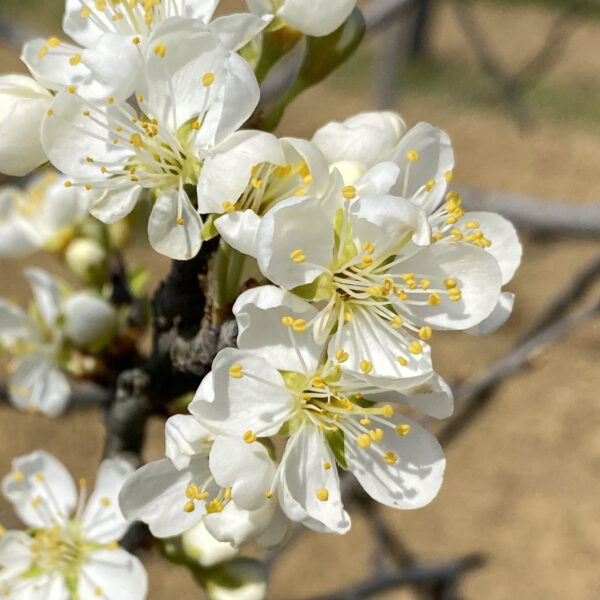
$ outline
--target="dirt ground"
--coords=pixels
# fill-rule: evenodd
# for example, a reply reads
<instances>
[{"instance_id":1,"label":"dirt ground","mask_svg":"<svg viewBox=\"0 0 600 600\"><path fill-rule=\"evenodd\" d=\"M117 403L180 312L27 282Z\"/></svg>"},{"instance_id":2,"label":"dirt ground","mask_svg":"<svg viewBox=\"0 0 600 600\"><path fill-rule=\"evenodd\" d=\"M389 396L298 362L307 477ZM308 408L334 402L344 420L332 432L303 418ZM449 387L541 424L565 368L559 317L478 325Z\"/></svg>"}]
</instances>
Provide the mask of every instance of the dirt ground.
<instances>
[{"instance_id":1,"label":"dirt ground","mask_svg":"<svg viewBox=\"0 0 600 600\"><path fill-rule=\"evenodd\" d=\"M572 333L535 359L529 371L504 383L490 407L447 450L448 465L443 489L431 506L416 512L385 511L385 517L411 550L425 559L438 561L481 550L489 558L485 567L464 579L463 596L470 600L544 599L591 600L600 596L600 393L600 323L599 319ZM533 128L521 132L510 118L494 110L470 108L408 90L398 108L410 124L424 119L448 131L457 155L457 181L476 187L568 200L574 204L597 202L600 198L600 123L575 124L568 114L556 119L537 119ZM505 328L486 339L450 334L438 335L433 341L435 362L449 382L473 376L500 357L547 303L599 249L598 240L535 240L524 237L524 263L509 288L518 295L514 314ZM367 576L374 542L369 526L355 509L353 530L343 538L307 534L277 563L268 599L284 599L331 591ZM0 474L8 470L11 457L42 447L62 458L76 477L92 475L101 456L103 425L94 410L76 412L57 422L0 407ZM373 107L374 89L365 75L357 74L355 84L326 83L306 94L289 110L280 129L282 134L310 136L318 126ZM517 67L540 43L553 16L534 7L511 12L494 6L478 10L488 38L508 65ZM560 86L583 76L600 87L600 22L580 23L551 77ZM151 580L151 600L202 597L186 572L149 555L147 562ZM433 34L435 54L471 63L472 57L452 13L444 5L436 14ZM2 295L23 297L26 289L11 263L0 262ZM147 449L148 459L161 455L163 439L161 422L152 422ZM6 527L18 526L7 505L0 500L0 522ZM394 592L380 597L401 600L412 598L409 592ZM148 254L157 278L164 266Z\"/></svg>"}]
</instances>

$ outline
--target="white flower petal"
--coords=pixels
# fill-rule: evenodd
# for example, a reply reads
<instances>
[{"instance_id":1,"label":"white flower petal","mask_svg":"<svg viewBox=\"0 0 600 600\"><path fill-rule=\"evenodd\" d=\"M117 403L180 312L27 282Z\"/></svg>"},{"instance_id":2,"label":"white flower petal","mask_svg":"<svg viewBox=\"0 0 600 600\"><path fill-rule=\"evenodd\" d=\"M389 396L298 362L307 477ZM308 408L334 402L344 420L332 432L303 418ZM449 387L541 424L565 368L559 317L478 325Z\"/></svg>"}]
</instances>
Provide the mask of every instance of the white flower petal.
<instances>
[{"instance_id":1,"label":"white flower petal","mask_svg":"<svg viewBox=\"0 0 600 600\"><path fill-rule=\"evenodd\" d=\"M285 158L280 144L276 137L268 133L248 130L242 130L233 134L211 151L210 155L205 158L201 173L198 182L197 192L198 196L198 212L203 213L225 213L224 203L235 204L250 182L253 167L264 162L280 165L285 164Z\"/></svg>"},{"instance_id":2,"label":"white flower petal","mask_svg":"<svg viewBox=\"0 0 600 600\"><path fill-rule=\"evenodd\" d=\"M332 261L334 242L334 235L332 225L320 206L319 199L308 197L299 197L283 201L267 212L262 221L258 235L257 257L259 266L263 274L273 282L289 289L310 283L325 271ZM299 258L295 261L292 254Z\"/></svg>"},{"instance_id":3,"label":"white flower petal","mask_svg":"<svg viewBox=\"0 0 600 600\"><path fill-rule=\"evenodd\" d=\"M333 122L326 125L317 131L312 140L324 154L330 164L342 161L353 161L369 168L382 161L390 160L393 152L406 130L406 126L403 121L395 112L369 112L359 114L341 123ZM348 184L354 183L349 180Z\"/></svg>"},{"instance_id":4,"label":"white flower petal","mask_svg":"<svg viewBox=\"0 0 600 600\"><path fill-rule=\"evenodd\" d=\"M235 502L238 508L248 510L257 510L270 501L264 496L272 487L273 478L275 474L275 466L264 446L257 442L248 444L240 438L226 437L220 436L215 439L209 457L209 468L218 485L223 488L231 488L231 497Z\"/></svg>"},{"instance_id":5,"label":"white flower petal","mask_svg":"<svg viewBox=\"0 0 600 600\"><path fill-rule=\"evenodd\" d=\"M267 549L277 546L283 542L287 534L290 532L291 526L290 520L285 515L279 504L277 504L275 511L266 529L258 536L253 540L260 546Z\"/></svg>"},{"instance_id":6,"label":"white flower petal","mask_svg":"<svg viewBox=\"0 0 600 600\"><path fill-rule=\"evenodd\" d=\"M351 14L356 4L356 0L313 0L309 9L304 0L285 0L277 13L288 25L312 36L325 36L338 29Z\"/></svg>"},{"instance_id":7,"label":"white flower petal","mask_svg":"<svg viewBox=\"0 0 600 600\"><path fill-rule=\"evenodd\" d=\"M208 532L204 523L201 522L182 534L181 539L184 550L188 556L194 559L203 567L208 568L225 561L230 560L239 554L239 549L229 542L221 542Z\"/></svg>"},{"instance_id":8,"label":"white flower petal","mask_svg":"<svg viewBox=\"0 0 600 600\"><path fill-rule=\"evenodd\" d=\"M211 30L228 50L236 51L245 45L263 30L270 22L271 18L262 18L252 14L240 13L238 14L225 15L214 20L209 26Z\"/></svg>"},{"instance_id":9,"label":"white flower petal","mask_svg":"<svg viewBox=\"0 0 600 600\"><path fill-rule=\"evenodd\" d=\"M96 218L104 223L111 224L121 220L130 214L135 207L142 192L143 188L138 185L129 185L120 189L108 189L92 201L90 208L90 213Z\"/></svg>"},{"instance_id":10,"label":"white flower petal","mask_svg":"<svg viewBox=\"0 0 600 600\"><path fill-rule=\"evenodd\" d=\"M479 223L479 229L483 232L484 236L492 242L492 245L486 249L498 262L502 275L502 285L508 283L513 277L520 264L523 250L516 231L513 225L506 219L498 214L487 212L468 212L461 218L461 223L473 221Z\"/></svg>"},{"instance_id":11,"label":"white flower petal","mask_svg":"<svg viewBox=\"0 0 600 600\"><path fill-rule=\"evenodd\" d=\"M13 504L13 508L21 520L30 527L47 528L66 521L76 505L77 497L75 485L71 476L62 463L45 451L39 450L30 454L13 459L11 473L4 477L2 481L2 492L6 499Z\"/></svg>"},{"instance_id":12,"label":"white flower petal","mask_svg":"<svg viewBox=\"0 0 600 600\"><path fill-rule=\"evenodd\" d=\"M165 427L165 456L170 459L179 471L188 467L193 457L208 450L209 444L213 437L211 433L207 430L191 415L174 415L167 420Z\"/></svg>"},{"instance_id":13,"label":"white flower petal","mask_svg":"<svg viewBox=\"0 0 600 600\"><path fill-rule=\"evenodd\" d=\"M9 395L12 403L23 410L32 411L38 411L50 417L55 417L64 413L68 405L71 393L70 383L64 373L50 364L46 356L39 354L32 354L20 361L17 370L9 376Z\"/></svg>"},{"instance_id":14,"label":"white flower petal","mask_svg":"<svg viewBox=\"0 0 600 600\"><path fill-rule=\"evenodd\" d=\"M214 393L214 402L204 401L203 385L199 388L199 392L188 408L201 424L216 434L242 436L249 430L259 437L275 434L290 417L294 408L294 400L279 372L265 360L254 353L235 349L223 349L216 357L213 363L212 382ZM232 367L241 377L231 376L229 371Z\"/></svg>"},{"instance_id":15,"label":"white flower petal","mask_svg":"<svg viewBox=\"0 0 600 600\"><path fill-rule=\"evenodd\" d=\"M122 460L107 459L102 462L98 471L94 491L88 501L82 517L82 531L86 539L101 543L120 540L127 531L129 524L121 512L118 502L119 493L126 480L133 474L134 470L130 464Z\"/></svg>"},{"instance_id":16,"label":"white flower petal","mask_svg":"<svg viewBox=\"0 0 600 600\"><path fill-rule=\"evenodd\" d=\"M62 308L65 319L64 328L66 335L78 346L86 346L94 344L108 343L116 331L117 325L117 314L114 307L102 298L87 292L78 292L69 296L65 301Z\"/></svg>"},{"instance_id":17,"label":"white flower petal","mask_svg":"<svg viewBox=\"0 0 600 600\"><path fill-rule=\"evenodd\" d=\"M28 320L24 311L17 305L3 298L0 298L0 343L5 343L10 344L12 339L16 336L19 337L27 332L28 326Z\"/></svg>"},{"instance_id":18,"label":"white flower petal","mask_svg":"<svg viewBox=\"0 0 600 600\"><path fill-rule=\"evenodd\" d=\"M48 327L52 328L59 316L61 311L60 300L60 294L58 286L54 278L47 272L41 269L35 268L26 268L24 273L33 293L36 304L41 316Z\"/></svg>"},{"instance_id":19,"label":"white flower petal","mask_svg":"<svg viewBox=\"0 0 600 600\"><path fill-rule=\"evenodd\" d=\"M148 585L146 571L138 558L121 549L114 550L100 550L93 552L81 566L79 571L78 592L80 600L97 600L98 596L113 600L143 600L147 597Z\"/></svg>"},{"instance_id":20,"label":"white flower petal","mask_svg":"<svg viewBox=\"0 0 600 600\"><path fill-rule=\"evenodd\" d=\"M421 306L401 301L396 304L403 315L408 315L417 326L428 325L435 329L448 330L456 330L467 329L474 326L490 315L497 303L500 295L501 273L495 258L482 249L475 246L448 241L447 243L437 243L421 250L398 266L403 272L423 274L431 283L431 289L442 289L442 302L437 306L431 306L425 302ZM446 294L444 283L445 279L456 279L463 298L457 301L451 301ZM426 301L430 292L409 295L409 299Z\"/></svg>"},{"instance_id":21,"label":"white flower petal","mask_svg":"<svg viewBox=\"0 0 600 600\"><path fill-rule=\"evenodd\" d=\"M306 526L317 531L327 531L344 534L350 527L350 520L342 505L338 474L334 457L322 434L316 426L305 425L289 439L282 460L283 470L279 487L279 496L282 509L291 520L301 522ZM332 467L328 469L323 467L327 463Z\"/></svg>"},{"instance_id":22,"label":"white flower petal","mask_svg":"<svg viewBox=\"0 0 600 600\"><path fill-rule=\"evenodd\" d=\"M30 568L31 558L31 553L30 546L33 542L33 539L25 533L20 531L7 531L0 538L0 586L4 587L9 584L12 579L16 578Z\"/></svg>"},{"instance_id":23,"label":"white flower petal","mask_svg":"<svg viewBox=\"0 0 600 600\"><path fill-rule=\"evenodd\" d=\"M289 316L309 322L317 315L317 311L312 305L298 297L275 286L262 286L247 291L238 297L233 309L238 325L238 347L243 350L250 351L266 360L271 366L283 370L302 372L307 368L309 372L316 370L322 348L314 340L309 330L302 333L295 332L292 328L283 325L282 318Z\"/></svg>"},{"instance_id":24,"label":"white flower petal","mask_svg":"<svg viewBox=\"0 0 600 600\"><path fill-rule=\"evenodd\" d=\"M253 210L249 209L244 211L236 211L224 214L217 218L214 223L215 227L221 236L231 247L240 252L249 256L256 257L257 251L257 240L258 232L262 219Z\"/></svg>"},{"instance_id":25,"label":"white flower petal","mask_svg":"<svg viewBox=\"0 0 600 600\"><path fill-rule=\"evenodd\" d=\"M415 422L401 415L395 415L382 426L384 433L383 441L365 449L346 443L346 457L349 469L369 495L375 500L393 508L408 509L415 509L426 505L435 497L442 483L445 461L443 451L434 436ZM395 425L409 425L411 430L405 435L399 435L395 429ZM393 465L383 460L384 456L389 452L398 459Z\"/></svg>"},{"instance_id":26,"label":"white flower petal","mask_svg":"<svg viewBox=\"0 0 600 600\"><path fill-rule=\"evenodd\" d=\"M93 47L105 30L101 25L102 17L98 18L102 13L95 13L94 18L84 17L81 13L88 5L81 0L66 0L65 11L63 21L63 29L71 38L84 47Z\"/></svg>"},{"instance_id":27,"label":"white flower petal","mask_svg":"<svg viewBox=\"0 0 600 600\"><path fill-rule=\"evenodd\" d=\"M119 502L122 513L130 521L138 520L148 524L153 536L161 538L179 535L199 522L203 516L202 503L198 502L194 511L188 513L183 509L188 500L186 490L192 484L202 486L209 476L208 461L203 456L191 461L189 469L177 470L168 458L148 464L137 470L125 483L119 496Z\"/></svg>"},{"instance_id":28,"label":"white flower petal","mask_svg":"<svg viewBox=\"0 0 600 600\"><path fill-rule=\"evenodd\" d=\"M390 161L379 163L372 167L353 184L357 189L359 194L364 195L368 194L379 195L387 194L397 181L400 171L399 166Z\"/></svg>"},{"instance_id":29,"label":"white flower petal","mask_svg":"<svg viewBox=\"0 0 600 600\"><path fill-rule=\"evenodd\" d=\"M327 160L317 146L313 143L300 138L285 137L280 140L285 152L286 159L288 164L297 164L301 161L305 162L312 180L305 185L306 193L315 197L321 197L326 191L329 185L329 170Z\"/></svg>"},{"instance_id":30,"label":"white flower petal","mask_svg":"<svg viewBox=\"0 0 600 600\"><path fill-rule=\"evenodd\" d=\"M151 246L158 252L175 260L189 260L198 254L202 244L201 234L202 230L202 220L182 187L179 191L173 190L166 190L158 197L153 207L148 224L148 235Z\"/></svg>"},{"instance_id":31,"label":"white flower petal","mask_svg":"<svg viewBox=\"0 0 600 600\"><path fill-rule=\"evenodd\" d=\"M504 292L501 293L497 304L489 316L475 326L465 330L467 334L479 336L487 335L495 331L507 322L512 312L515 298L514 293Z\"/></svg>"}]
</instances>

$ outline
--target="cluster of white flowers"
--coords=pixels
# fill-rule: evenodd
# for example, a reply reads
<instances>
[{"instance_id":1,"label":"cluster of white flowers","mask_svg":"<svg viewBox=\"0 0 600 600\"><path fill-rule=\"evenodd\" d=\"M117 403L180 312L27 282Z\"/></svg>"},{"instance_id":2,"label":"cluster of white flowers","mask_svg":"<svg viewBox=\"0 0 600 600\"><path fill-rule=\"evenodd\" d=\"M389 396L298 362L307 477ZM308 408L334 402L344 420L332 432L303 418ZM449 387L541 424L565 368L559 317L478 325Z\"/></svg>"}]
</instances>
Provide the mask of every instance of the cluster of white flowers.
<instances>
[{"instance_id":1,"label":"cluster of white flowers","mask_svg":"<svg viewBox=\"0 0 600 600\"><path fill-rule=\"evenodd\" d=\"M4 484L5 493L32 529L28 534L6 534L0 546L0 580L15 597L71 597L141 598L146 590L135 559L110 545L123 533L124 522L97 533L98 511L114 505L118 486L121 512L130 520L142 520L159 539L201 530L225 556L251 539L268 548L282 542L292 521L320 532L345 533L351 521L343 506L338 468L352 473L370 497L392 508L415 509L430 503L440 489L446 460L436 438L418 423L418 413L441 419L453 413L452 390L434 370L429 343L435 330L489 333L504 323L512 311L513 295L502 290L519 265L522 251L513 226L496 214L465 211L458 193L450 190L455 159L447 134L423 122L410 129L392 112L365 113L321 128L310 141L245 128L261 97L255 73L263 33L288 27L312 36L326 36L341 26L355 8L355 0L248 0L249 13L212 18L219 0L68 0L63 29L76 43L53 38L28 42L21 55L33 77L0 76L0 172L21 176L48 160L62 175L40 193L38 180L24 192L12 189L0 193L0 254L17 256L58 242L64 229L76 227L88 212L106 225L124 220L141 200L152 204L147 227L151 246L176 261L195 258L204 242L219 236L239 279L216 281L233 292L233 315L238 327L237 347L220 351L189 407L190 415L176 415L166 423L166 457L129 474L121 464L105 463L88 512L80 505L72 522L65 517L75 506L73 486L61 467L41 453L21 460ZM28 270L37 306L28 315L8 302L0 302L0 342L12 354L10 393L14 403L56 414L64 407L70 387L59 368L67 347L88 348L107 341L116 321L114 311L104 299L84 292L63 297L47 273ZM127 562L130 582L95 572L96 558L104 566ZM254 266L256 279L240 284L243 261ZM4 558L14 551L18 566Z\"/></svg>"}]
</instances>

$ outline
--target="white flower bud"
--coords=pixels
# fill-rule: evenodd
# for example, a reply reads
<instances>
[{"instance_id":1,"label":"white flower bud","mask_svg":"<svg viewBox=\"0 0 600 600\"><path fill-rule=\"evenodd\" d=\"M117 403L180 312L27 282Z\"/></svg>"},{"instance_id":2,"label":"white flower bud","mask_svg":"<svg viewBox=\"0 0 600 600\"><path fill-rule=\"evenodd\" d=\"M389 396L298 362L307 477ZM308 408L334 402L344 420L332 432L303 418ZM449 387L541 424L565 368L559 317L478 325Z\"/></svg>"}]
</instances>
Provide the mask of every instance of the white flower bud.
<instances>
[{"instance_id":1,"label":"white flower bud","mask_svg":"<svg viewBox=\"0 0 600 600\"><path fill-rule=\"evenodd\" d=\"M220 563L234 558L238 553L238 549L230 543L217 541L207 530L203 522L200 523L184 533L182 536L182 542L184 551L202 566L208 568Z\"/></svg>"},{"instance_id":2,"label":"white flower bud","mask_svg":"<svg viewBox=\"0 0 600 600\"><path fill-rule=\"evenodd\" d=\"M77 238L70 243L65 254L65 258L68 268L82 280L86 282L95 282L102 278L106 271L107 263L107 253L105 249L101 244L94 240L86 238Z\"/></svg>"},{"instance_id":3,"label":"white flower bud","mask_svg":"<svg viewBox=\"0 0 600 600\"><path fill-rule=\"evenodd\" d=\"M208 580L206 591L210 600L265 600L267 591L267 582L265 573L258 563L250 560L238 560L225 565L216 572L215 576Z\"/></svg>"},{"instance_id":4,"label":"white flower bud","mask_svg":"<svg viewBox=\"0 0 600 600\"><path fill-rule=\"evenodd\" d=\"M104 299L86 292L81 292L71 295L64 303L62 308L65 321L64 328L66 334L77 346L100 346L109 342L115 332L117 321L116 310Z\"/></svg>"},{"instance_id":5,"label":"white flower bud","mask_svg":"<svg viewBox=\"0 0 600 600\"><path fill-rule=\"evenodd\" d=\"M40 129L42 120L49 108L53 96L44 88L31 78L23 75L12 74L0 76L0 138L2 142L0 146L0 172L8 175L17 176L24 176L47 160L40 141Z\"/></svg>"}]
</instances>

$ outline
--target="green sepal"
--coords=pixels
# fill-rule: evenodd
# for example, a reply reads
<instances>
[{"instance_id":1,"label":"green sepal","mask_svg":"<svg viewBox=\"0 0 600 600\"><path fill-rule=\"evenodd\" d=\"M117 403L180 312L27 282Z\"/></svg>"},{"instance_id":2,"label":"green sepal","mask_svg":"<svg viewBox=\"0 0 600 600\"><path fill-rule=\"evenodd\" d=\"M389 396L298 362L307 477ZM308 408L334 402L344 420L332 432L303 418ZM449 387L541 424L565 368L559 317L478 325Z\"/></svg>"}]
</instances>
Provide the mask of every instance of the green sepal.
<instances>
[{"instance_id":1,"label":"green sepal","mask_svg":"<svg viewBox=\"0 0 600 600\"><path fill-rule=\"evenodd\" d=\"M211 214L206 220L201 231L202 240L207 241L214 238L219 235L219 233L214 224L215 220L223 215Z\"/></svg>"},{"instance_id":2,"label":"green sepal","mask_svg":"<svg viewBox=\"0 0 600 600\"><path fill-rule=\"evenodd\" d=\"M311 283L296 287L292 291L293 293L302 298L308 300L329 300L335 293L335 287L332 281L331 275L324 273L318 277Z\"/></svg>"},{"instance_id":3,"label":"green sepal","mask_svg":"<svg viewBox=\"0 0 600 600\"><path fill-rule=\"evenodd\" d=\"M343 432L339 429L336 431L330 430L326 430L324 434L325 438L331 449L338 463L343 469L347 469L347 464L345 456L345 437Z\"/></svg>"}]
</instances>

